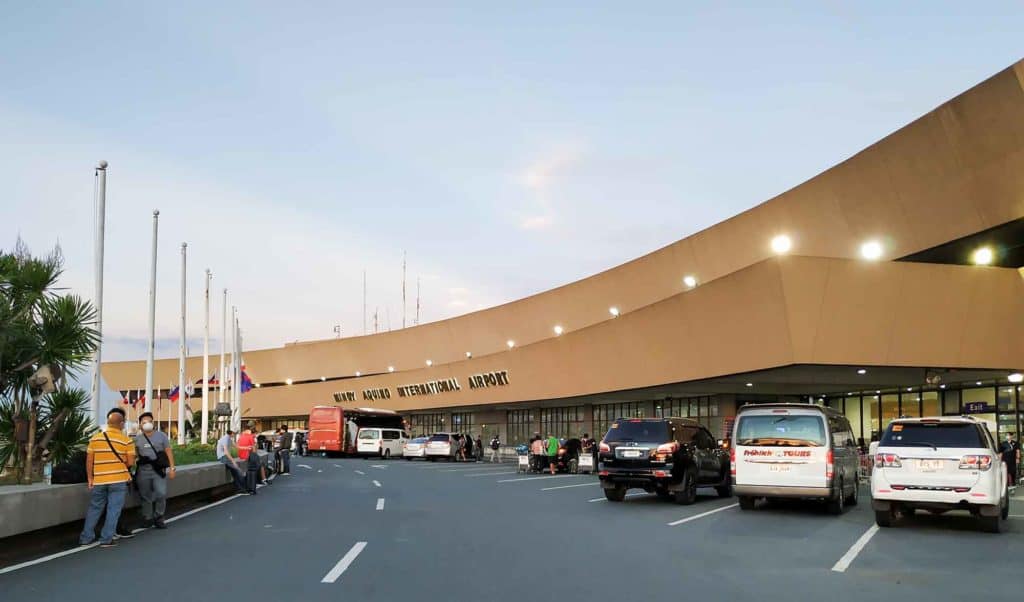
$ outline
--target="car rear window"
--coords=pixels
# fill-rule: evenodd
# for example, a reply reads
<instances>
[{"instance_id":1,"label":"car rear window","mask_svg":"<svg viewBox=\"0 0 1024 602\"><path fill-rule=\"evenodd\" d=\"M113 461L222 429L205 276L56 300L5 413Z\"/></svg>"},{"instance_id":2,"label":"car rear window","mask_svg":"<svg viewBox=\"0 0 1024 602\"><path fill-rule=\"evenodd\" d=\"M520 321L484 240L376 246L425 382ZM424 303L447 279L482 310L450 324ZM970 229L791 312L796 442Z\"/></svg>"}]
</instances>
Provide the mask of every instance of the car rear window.
<instances>
[{"instance_id":1,"label":"car rear window","mask_svg":"<svg viewBox=\"0 0 1024 602\"><path fill-rule=\"evenodd\" d=\"M748 415L740 417L736 444L746 446L788 446L819 447L827 444L824 422L821 417L812 415L771 414L773 415Z\"/></svg>"},{"instance_id":2,"label":"car rear window","mask_svg":"<svg viewBox=\"0 0 1024 602\"><path fill-rule=\"evenodd\" d=\"M890 425L881 439L880 445L886 447L922 447L945 448L981 448L985 447L977 426L969 423L950 423L895 423Z\"/></svg>"},{"instance_id":3,"label":"car rear window","mask_svg":"<svg viewBox=\"0 0 1024 602\"><path fill-rule=\"evenodd\" d=\"M425 437L418 437L414 439L412 439L411 443L423 443L429 440Z\"/></svg>"},{"instance_id":4,"label":"car rear window","mask_svg":"<svg viewBox=\"0 0 1024 602\"><path fill-rule=\"evenodd\" d=\"M443 442L449 442L449 436L447 435L433 435L430 439L430 441Z\"/></svg>"},{"instance_id":5,"label":"car rear window","mask_svg":"<svg viewBox=\"0 0 1024 602\"><path fill-rule=\"evenodd\" d=\"M379 431L375 429L361 429L358 435L358 438L363 439L374 439L379 438Z\"/></svg>"},{"instance_id":6,"label":"car rear window","mask_svg":"<svg viewBox=\"0 0 1024 602\"><path fill-rule=\"evenodd\" d=\"M668 423L664 421L620 420L611 425L610 429L603 439L607 442L623 442L623 441L664 443L670 440Z\"/></svg>"}]
</instances>

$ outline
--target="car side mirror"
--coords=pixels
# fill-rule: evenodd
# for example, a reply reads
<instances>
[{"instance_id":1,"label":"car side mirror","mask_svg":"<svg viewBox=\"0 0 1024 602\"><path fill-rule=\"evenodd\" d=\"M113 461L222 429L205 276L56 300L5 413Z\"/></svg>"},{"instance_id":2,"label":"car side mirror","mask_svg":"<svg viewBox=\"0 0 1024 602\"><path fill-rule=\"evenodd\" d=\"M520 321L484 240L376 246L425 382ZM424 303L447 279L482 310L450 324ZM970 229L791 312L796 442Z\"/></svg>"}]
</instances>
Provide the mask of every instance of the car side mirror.
<instances>
[{"instance_id":1,"label":"car side mirror","mask_svg":"<svg viewBox=\"0 0 1024 602\"><path fill-rule=\"evenodd\" d=\"M875 441L874 441L870 443L869 448L869 455L873 456L876 455L879 444L879 442Z\"/></svg>"}]
</instances>

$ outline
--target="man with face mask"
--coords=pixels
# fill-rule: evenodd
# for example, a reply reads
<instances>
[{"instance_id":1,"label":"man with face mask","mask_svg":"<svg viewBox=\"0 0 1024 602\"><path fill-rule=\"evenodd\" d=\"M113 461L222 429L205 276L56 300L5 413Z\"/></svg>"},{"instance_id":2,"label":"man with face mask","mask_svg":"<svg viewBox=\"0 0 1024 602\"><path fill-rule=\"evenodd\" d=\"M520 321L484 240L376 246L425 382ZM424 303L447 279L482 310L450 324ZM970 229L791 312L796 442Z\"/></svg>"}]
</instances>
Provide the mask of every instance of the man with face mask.
<instances>
[{"instance_id":1,"label":"man with face mask","mask_svg":"<svg viewBox=\"0 0 1024 602\"><path fill-rule=\"evenodd\" d=\"M141 510L144 528L155 527L159 529L165 529L164 515L166 507L167 489L167 480L176 477L175 461L169 438L164 432L155 430L153 414L145 411L139 418L141 432L134 438L139 467L137 468L136 482L141 500Z\"/></svg>"},{"instance_id":2,"label":"man with face mask","mask_svg":"<svg viewBox=\"0 0 1024 602\"><path fill-rule=\"evenodd\" d=\"M100 538L100 547L112 547L117 523L123 507L131 478L129 468L135 464L135 447L132 441L123 431L125 412L119 408L114 408L107 413L107 427L92 436L87 447L86 468L88 487L91 496L84 527L79 539L80 544L89 546L95 539L95 530L105 508L105 519Z\"/></svg>"}]
</instances>

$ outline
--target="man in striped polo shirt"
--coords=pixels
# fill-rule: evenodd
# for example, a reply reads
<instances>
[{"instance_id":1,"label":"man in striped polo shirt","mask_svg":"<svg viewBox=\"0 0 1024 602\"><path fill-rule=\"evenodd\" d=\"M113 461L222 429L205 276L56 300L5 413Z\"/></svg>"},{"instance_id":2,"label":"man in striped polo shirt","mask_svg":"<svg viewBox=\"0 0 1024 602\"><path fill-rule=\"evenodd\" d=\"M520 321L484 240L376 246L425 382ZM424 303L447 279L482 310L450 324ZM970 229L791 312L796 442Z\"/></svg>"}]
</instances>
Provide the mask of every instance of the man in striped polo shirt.
<instances>
[{"instance_id":1,"label":"man in striped polo shirt","mask_svg":"<svg viewBox=\"0 0 1024 602\"><path fill-rule=\"evenodd\" d=\"M125 412L119 408L114 408L107 413L107 427L93 435L87 447L86 467L88 486L91 493L91 500L87 511L84 528L80 536L80 545L90 545L95 540L95 530L101 516L106 511L105 521L100 536L101 547L112 547L117 523L125 501L131 476L128 468L135 464L135 444L123 431Z\"/></svg>"}]
</instances>

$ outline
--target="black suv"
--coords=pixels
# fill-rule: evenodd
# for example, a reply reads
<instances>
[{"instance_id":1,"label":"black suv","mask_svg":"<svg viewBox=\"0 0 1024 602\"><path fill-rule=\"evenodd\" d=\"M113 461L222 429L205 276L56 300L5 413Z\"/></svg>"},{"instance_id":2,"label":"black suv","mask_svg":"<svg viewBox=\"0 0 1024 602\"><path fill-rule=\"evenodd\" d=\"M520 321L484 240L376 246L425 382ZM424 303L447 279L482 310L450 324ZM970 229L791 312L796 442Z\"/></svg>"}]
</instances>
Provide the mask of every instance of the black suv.
<instances>
[{"instance_id":1,"label":"black suv","mask_svg":"<svg viewBox=\"0 0 1024 602\"><path fill-rule=\"evenodd\" d=\"M616 419L600 444L598 473L606 498L610 501L622 501L629 488L641 488L664 499L674 499L677 503L687 505L695 501L698 487L715 487L720 497L732 496L729 454L718 446L708 430L692 419L676 418L642 419Z\"/></svg>"}]
</instances>

